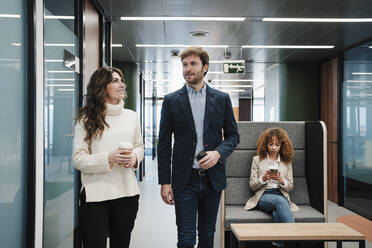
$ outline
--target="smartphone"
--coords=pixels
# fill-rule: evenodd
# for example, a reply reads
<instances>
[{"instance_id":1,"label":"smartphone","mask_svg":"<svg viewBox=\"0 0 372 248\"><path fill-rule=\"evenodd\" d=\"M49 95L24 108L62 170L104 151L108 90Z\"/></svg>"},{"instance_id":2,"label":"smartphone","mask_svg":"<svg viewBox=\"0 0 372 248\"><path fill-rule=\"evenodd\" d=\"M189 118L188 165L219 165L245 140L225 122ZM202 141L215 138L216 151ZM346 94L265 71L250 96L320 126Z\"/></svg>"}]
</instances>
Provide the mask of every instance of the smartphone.
<instances>
[{"instance_id":1,"label":"smartphone","mask_svg":"<svg viewBox=\"0 0 372 248\"><path fill-rule=\"evenodd\" d=\"M278 170L276 169L270 169L270 174L277 174L278 172Z\"/></svg>"},{"instance_id":2,"label":"smartphone","mask_svg":"<svg viewBox=\"0 0 372 248\"><path fill-rule=\"evenodd\" d=\"M195 156L197 160L198 161L202 159L203 157L207 155L207 153L203 150L201 151Z\"/></svg>"}]
</instances>

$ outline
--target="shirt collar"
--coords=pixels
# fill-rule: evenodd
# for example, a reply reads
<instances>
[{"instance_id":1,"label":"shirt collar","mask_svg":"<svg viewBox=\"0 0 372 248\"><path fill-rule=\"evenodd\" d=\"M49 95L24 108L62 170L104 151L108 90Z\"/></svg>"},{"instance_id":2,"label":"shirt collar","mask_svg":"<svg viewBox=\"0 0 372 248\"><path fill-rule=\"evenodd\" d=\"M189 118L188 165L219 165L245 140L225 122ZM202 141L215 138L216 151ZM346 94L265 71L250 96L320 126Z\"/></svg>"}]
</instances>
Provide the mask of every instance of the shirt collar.
<instances>
[{"instance_id":1,"label":"shirt collar","mask_svg":"<svg viewBox=\"0 0 372 248\"><path fill-rule=\"evenodd\" d=\"M269 154L267 154L267 158L268 160L273 162L276 163L276 161L279 165L280 161L280 154L278 154L278 158L274 161L269 158Z\"/></svg>"},{"instance_id":2,"label":"shirt collar","mask_svg":"<svg viewBox=\"0 0 372 248\"><path fill-rule=\"evenodd\" d=\"M202 95L206 95L206 83L204 83L204 85L202 89L198 91L195 91L191 86L190 87L188 83L186 83L186 87L189 95L191 95L196 94L196 95L200 94Z\"/></svg>"}]
</instances>

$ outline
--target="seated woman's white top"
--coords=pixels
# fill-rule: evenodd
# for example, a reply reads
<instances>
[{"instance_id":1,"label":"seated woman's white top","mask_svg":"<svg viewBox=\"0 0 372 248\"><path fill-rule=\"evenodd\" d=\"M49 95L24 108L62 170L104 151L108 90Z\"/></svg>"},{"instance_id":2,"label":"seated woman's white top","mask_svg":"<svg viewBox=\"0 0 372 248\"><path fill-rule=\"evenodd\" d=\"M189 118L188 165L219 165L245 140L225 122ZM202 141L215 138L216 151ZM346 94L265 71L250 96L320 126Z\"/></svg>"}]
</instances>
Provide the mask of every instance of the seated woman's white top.
<instances>
[{"instance_id":1,"label":"seated woman's white top","mask_svg":"<svg viewBox=\"0 0 372 248\"><path fill-rule=\"evenodd\" d=\"M107 111L105 119L109 126L105 128L103 134L93 139L90 147L84 139L86 134L82 121L76 124L75 131L73 159L76 169L81 170L82 189L85 188L87 202L95 202L109 200L136 195L140 194L138 183L133 169L123 167L115 163L111 170L108 160L108 153L118 148L119 143L124 142L133 144L133 151L137 157L138 165L144 157L144 149L138 116L136 112L123 108L123 100L117 105L107 104Z\"/></svg>"}]
</instances>

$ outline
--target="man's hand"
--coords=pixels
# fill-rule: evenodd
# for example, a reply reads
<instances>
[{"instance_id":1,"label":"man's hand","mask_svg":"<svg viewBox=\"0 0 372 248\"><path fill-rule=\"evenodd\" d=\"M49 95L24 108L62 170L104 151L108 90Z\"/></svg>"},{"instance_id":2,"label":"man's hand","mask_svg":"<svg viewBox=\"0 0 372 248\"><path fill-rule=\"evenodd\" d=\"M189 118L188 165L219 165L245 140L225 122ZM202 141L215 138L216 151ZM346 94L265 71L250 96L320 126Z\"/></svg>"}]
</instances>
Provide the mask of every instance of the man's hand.
<instances>
[{"instance_id":1,"label":"man's hand","mask_svg":"<svg viewBox=\"0 0 372 248\"><path fill-rule=\"evenodd\" d=\"M174 205L174 200L173 191L170 184L163 184L165 185L161 185L161 196L163 200L166 204L173 205Z\"/></svg>"},{"instance_id":2,"label":"man's hand","mask_svg":"<svg viewBox=\"0 0 372 248\"><path fill-rule=\"evenodd\" d=\"M218 161L221 156L218 151L206 151L207 155L203 157L203 158L198 161L200 168L206 170L214 166Z\"/></svg>"}]
</instances>

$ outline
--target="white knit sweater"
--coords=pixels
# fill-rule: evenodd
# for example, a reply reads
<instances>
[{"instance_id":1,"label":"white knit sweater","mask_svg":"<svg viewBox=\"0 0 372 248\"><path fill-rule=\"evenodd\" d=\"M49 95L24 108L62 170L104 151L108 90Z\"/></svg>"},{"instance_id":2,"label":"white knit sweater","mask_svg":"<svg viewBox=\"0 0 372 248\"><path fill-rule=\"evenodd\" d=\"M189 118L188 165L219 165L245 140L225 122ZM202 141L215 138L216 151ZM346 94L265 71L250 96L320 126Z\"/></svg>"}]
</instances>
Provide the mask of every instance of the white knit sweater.
<instances>
[{"instance_id":1,"label":"white knit sweater","mask_svg":"<svg viewBox=\"0 0 372 248\"><path fill-rule=\"evenodd\" d=\"M105 119L110 128L105 127L103 134L92 140L91 149L90 153L88 145L84 140L86 133L82 121L76 124L75 129L74 145L73 160L76 168L81 171L82 188L85 188L87 202L95 202L108 200L137 195L140 193L138 183L133 169L129 168L125 168L115 164L111 170L108 160L108 153L118 148L119 143L124 142L132 143L134 147L133 151L136 155L139 163L144 158L144 150L138 117L136 112L123 108L123 100L117 105L107 104L107 111Z\"/></svg>"}]
</instances>

